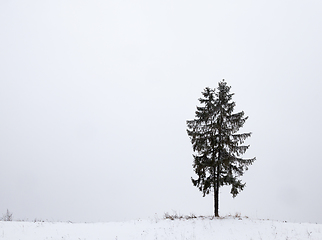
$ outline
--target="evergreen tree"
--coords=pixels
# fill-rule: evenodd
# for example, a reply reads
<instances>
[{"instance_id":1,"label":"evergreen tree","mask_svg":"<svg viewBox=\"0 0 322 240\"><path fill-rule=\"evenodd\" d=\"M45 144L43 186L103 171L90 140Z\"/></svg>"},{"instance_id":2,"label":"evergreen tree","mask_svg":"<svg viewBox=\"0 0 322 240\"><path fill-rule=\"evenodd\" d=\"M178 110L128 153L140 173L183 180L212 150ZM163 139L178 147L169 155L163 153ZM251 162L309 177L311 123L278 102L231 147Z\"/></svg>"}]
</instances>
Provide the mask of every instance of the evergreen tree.
<instances>
[{"instance_id":1,"label":"evergreen tree","mask_svg":"<svg viewBox=\"0 0 322 240\"><path fill-rule=\"evenodd\" d=\"M202 106L197 107L195 119L187 121L187 132L192 144L194 153L194 157L193 168L198 177L197 179L192 179L192 184L200 189L204 196L214 190L214 216L219 217L219 188L224 185L231 185L231 193L234 198L238 193L244 189L245 185L239 178L257 158L247 159L240 158L250 146L248 145L242 145L246 139L251 136L251 133L238 133L239 129L243 126L248 117L244 117L244 112L234 113L235 102L232 101L233 93L230 93L230 88L224 80L218 83L217 92L216 89L205 88L202 93L203 97L198 100Z\"/></svg>"}]
</instances>

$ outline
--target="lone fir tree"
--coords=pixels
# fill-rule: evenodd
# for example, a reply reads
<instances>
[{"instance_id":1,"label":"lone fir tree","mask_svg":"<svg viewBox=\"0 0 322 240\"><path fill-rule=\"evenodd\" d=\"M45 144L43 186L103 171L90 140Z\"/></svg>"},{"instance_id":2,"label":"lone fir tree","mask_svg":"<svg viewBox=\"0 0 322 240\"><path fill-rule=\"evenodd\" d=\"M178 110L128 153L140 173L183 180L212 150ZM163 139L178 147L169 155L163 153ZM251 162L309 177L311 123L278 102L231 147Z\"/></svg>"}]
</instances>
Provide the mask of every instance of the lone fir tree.
<instances>
[{"instance_id":1,"label":"lone fir tree","mask_svg":"<svg viewBox=\"0 0 322 240\"><path fill-rule=\"evenodd\" d=\"M233 93L230 93L230 88L224 80L218 83L217 91L208 87L202 92L203 98L198 99L202 106L197 107L195 119L187 121L187 132L192 144L194 153L194 157L193 168L198 177L197 179L192 179L192 183L202 191L204 196L214 190L214 216L219 217L219 187L226 185L231 185L231 193L234 198L238 193L244 189L245 185L239 178L257 158L247 159L240 158L250 146L248 145L242 145L246 139L251 136L251 133L238 133L239 129L243 126L248 117L244 117L244 112L234 113L235 102L232 101Z\"/></svg>"}]
</instances>

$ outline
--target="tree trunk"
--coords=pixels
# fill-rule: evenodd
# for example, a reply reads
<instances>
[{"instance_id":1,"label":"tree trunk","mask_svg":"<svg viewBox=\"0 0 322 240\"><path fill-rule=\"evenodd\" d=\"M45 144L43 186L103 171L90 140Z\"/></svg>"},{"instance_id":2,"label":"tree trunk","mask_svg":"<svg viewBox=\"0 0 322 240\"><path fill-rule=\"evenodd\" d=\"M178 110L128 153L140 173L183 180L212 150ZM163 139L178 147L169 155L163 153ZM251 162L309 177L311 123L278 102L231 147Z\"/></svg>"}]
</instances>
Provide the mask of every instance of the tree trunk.
<instances>
[{"instance_id":1,"label":"tree trunk","mask_svg":"<svg viewBox=\"0 0 322 240\"><path fill-rule=\"evenodd\" d=\"M219 198L219 193L218 189L215 189L214 202L214 213L215 217L219 217L219 210L218 212L219 205L218 196Z\"/></svg>"},{"instance_id":2,"label":"tree trunk","mask_svg":"<svg viewBox=\"0 0 322 240\"><path fill-rule=\"evenodd\" d=\"M219 168L217 165L216 170L216 179L214 189L215 190L214 193L214 213L215 217L219 217Z\"/></svg>"}]
</instances>

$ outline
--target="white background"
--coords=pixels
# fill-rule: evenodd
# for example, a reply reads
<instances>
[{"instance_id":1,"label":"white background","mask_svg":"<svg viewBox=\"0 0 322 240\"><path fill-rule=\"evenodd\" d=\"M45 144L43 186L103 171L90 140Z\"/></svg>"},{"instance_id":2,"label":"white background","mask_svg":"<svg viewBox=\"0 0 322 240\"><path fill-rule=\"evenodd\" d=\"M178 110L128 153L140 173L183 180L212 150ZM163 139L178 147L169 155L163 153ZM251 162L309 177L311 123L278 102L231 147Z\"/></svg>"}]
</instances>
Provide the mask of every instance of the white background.
<instances>
[{"instance_id":1,"label":"white background","mask_svg":"<svg viewBox=\"0 0 322 240\"><path fill-rule=\"evenodd\" d=\"M13 1L1 0L0 5L0 213L5 213L7 208L14 213L14 219L36 219L86 221L118 221L141 218L174 211L184 214L192 213L210 215L213 211L212 195L205 198L192 184L192 147L186 132L186 120L193 119L199 97L205 87L215 88L220 80L226 79L235 94L236 111L244 111L249 118L242 131L251 131L254 135L246 142L251 146L245 157L258 157L243 178L247 187L233 200L227 187L221 190L220 215L240 213L251 217L322 223L322 193L320 172L322 166L320 154L321 110L322 39L321 2L317 1L142 1Z\"/></svg>"}]
</instances>

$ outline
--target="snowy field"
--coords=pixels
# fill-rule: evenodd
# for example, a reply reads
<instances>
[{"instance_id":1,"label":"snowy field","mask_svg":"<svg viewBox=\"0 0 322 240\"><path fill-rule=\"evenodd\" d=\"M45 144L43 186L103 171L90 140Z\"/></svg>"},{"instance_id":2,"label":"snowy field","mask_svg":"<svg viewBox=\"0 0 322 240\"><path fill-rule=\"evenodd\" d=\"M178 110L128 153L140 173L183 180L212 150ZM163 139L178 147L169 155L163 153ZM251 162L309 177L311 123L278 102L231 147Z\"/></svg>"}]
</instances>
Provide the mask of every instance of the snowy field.
<instances>
[{"instance_id":1,"label":"snowy field","mask_svg":"<svg viewBox=\"0 0 322 240\"><path fill-rule=\"evenodd\" d=\"M48 239L71 240L94 240L101 239L122 240L124 239L129 240L144 239L148 240L175 239L181 240L185 239L200 240L214 239L223 240L234 240L277 239L290 240L297 239L301 240L306 239L322 239L322 224L296 223L290 223L267 220L253 220L245 218L235 218L234 217L221 219L191 219L187 220L183 219L169 220L160 219L140 220L124 222L96 223L79 223L49 222L0 222L0 239L13 240L44 240Z\"/></svg>"}]
</instances>

